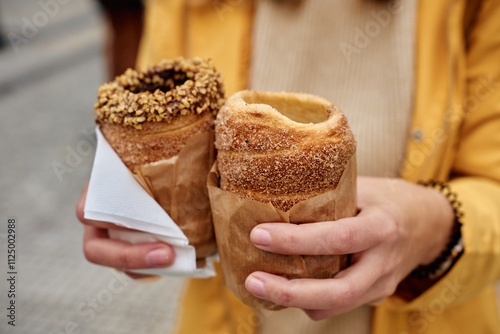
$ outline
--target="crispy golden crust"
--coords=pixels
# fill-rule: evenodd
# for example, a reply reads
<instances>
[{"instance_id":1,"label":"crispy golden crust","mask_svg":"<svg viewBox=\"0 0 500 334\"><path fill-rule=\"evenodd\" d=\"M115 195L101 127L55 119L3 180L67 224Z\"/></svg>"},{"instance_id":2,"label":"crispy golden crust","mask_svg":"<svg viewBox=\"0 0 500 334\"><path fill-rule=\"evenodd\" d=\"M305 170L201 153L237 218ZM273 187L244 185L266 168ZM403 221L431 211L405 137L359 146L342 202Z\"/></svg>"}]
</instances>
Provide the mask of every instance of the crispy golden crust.
<instances>
[{"instance_id":1,"label":"crispy golden crust","mask_svg":"<svg viewBox=\"0 0 500 334\"><path fill-rule=\"evenodd\" d=\"M356 150L356 144L352 133L344 116L338 107L323 99L312 95L300 94L243 91L235 94L229 98L219 112L216 122L216 138L215 145L218 151L218 166L221 177L221 188L261 202L270 202L280 210L287 211L296 203L336 187L347 163Z\"/></svg>"},{"instance_id":2,"label":"crispy golden crust","mask_svg":"<svg viewBox=\"0 0 500 334\"><path fill-rule=\"evenodd\" d=\"M119 124L105 123L101 125L101 131L106 139L129 169L133 171L136 166L171 158L177 155L184 146L189 137L196 133L211 131L213 129L214 117L212 113L205 113L201 115L188 115L179 117L175 121L168 123L162 122L148 123L144 123L142 129L137 129Z\"/></svg>"},{"instance_id":3,"label":"crispy golden crust","mask_svg":"<svg viewBox=\"0 0 500 334\"><path fill-rule=\"evenodd\" d=\"M176 120L181 115L195 115L207 112L217 113L224 100L224 92L221 74L215 69L210 61L199 58L186 59L182 58L168 60L163 60L158 65L149 67L142 71L128 69L123 75L116 77L114 81L105 84L100 87L98 93L98 100L94 106L96 115L96 123L101 125L107 123L124 125L140 130L145 122L154 122L169 123Z\"/></svg>"}]
</instances>

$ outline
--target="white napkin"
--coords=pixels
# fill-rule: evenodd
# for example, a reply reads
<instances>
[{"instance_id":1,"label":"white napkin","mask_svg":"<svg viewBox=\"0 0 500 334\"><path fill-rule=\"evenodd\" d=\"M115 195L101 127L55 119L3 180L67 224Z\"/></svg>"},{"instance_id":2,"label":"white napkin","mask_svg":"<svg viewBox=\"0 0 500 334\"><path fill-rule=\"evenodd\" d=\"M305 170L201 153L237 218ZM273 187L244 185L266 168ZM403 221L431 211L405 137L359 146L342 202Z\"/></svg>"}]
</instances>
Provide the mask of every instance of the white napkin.
<instances>
[{"instance_id":1,"label":"white napkin","mask_svg":"<svg viewBox=\"0 0 500 334\"><path fill-rule=\"evenodd\" d=\"M196 259L194 247L188 244L188 239L180 229L158 203L144 190L118 156L97 127L96 129L97 145L84 211L84 215L86 219L105 221L129 228L142 231L147 233L114 230L110 232L110 237L127 241L134 243L161 240L173 246L175 253L175 260L173 265L167 268L132 270L136 272L164 275L198 277L210 277L216 275L211 261L217 259L217 255L207 258L206 267L202 268L196 268Z\"/></svg>"}]
</instances>

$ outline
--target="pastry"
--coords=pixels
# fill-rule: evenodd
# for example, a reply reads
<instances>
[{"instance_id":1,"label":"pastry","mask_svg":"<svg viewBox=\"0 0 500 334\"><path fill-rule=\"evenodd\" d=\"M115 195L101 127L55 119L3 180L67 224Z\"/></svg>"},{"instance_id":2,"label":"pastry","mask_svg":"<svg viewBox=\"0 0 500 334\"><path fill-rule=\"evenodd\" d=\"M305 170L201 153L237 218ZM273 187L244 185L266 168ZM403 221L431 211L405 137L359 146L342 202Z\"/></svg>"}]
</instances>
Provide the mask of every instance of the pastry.
<instances>
[{"instance_id":1,"label":"pastry","mask_svg":"<svg viewBox=\"0 0 500 334\"><path fill-rule=\"evenodd\" d=\"M338 183L346 165L355 152L356 146L353 135L343 114L337 106L322 98L311 95L301 94L248 91L242 91L230 97L220 111L217 117L215 145L218 151L217 157L221 189L262 202L269 202L282 211L287 211L298 202L335 188Z\"/></svg>"},{"instance_id":2,"label":"pastry","mask_svg":"<svg viewBox=\"0 0 500 334\"><path fill-rule=\"evenodd\" d=\"M203 258L216 250L206 188L206 176L214 159L213 138L213 129L215 116L224 100L224 90L221 76L209 61L198 58L190 59L178 58L163 61L142 71L130 69L110 83L104 84L99 88L97 101L95 105L96 121L106 139L124 163L165 210L182 230L196 250L198 258ZM162 173L157 166L164 162L181 166L187 164L181 159L189 159L192 168L177 168L175 172ZM197 154L196 158L189 152L182 153L193 139L204 135L201 145L196 145ZM204 205L194 205L196 196L206 201Z\"/></svg>"},{"instance_id":3,"label":"pastry","mask_svg":"<svg viewBox=\"0 0 500 334\"><path fill-rule=\"evenodd\" d=\"M292 279L299 278L330 279L348 265L348 255L325 255L325 245L318 243L314 254L296 255L283 255L260 250L251 243L249 236L254 227L263 222L278 222L300 224L335 220L356 215L356 144L346 119L339 108L323 98L305 94L242 91L235 94L228 99L217 115L215 131L215 145L218 151L217 161L208 177L209 190L219 255L226 285L239 298L250 307L277 310L284 307L251 295L245 288L245 280L253 271L262 271Z\"/></svg>"},{"instance_id":4,"label":"pastry","mask_svg":"<svg viewBox=\"0 0 500 334\"><path fill-rule=\"evenodd\" d=\"M221 75L216 71L210 62L198 58L190 59L179 58L164 61L143 71L129 69L115 80L100 87L98 93L98 100L94 107L97 115L96 120L106 138L129 169L133 170L135 166L173 157L178 154L188 138L194 133L208 131L213 127L213 120L223 101L224 92Z\"/></svg>"}]
</instances>

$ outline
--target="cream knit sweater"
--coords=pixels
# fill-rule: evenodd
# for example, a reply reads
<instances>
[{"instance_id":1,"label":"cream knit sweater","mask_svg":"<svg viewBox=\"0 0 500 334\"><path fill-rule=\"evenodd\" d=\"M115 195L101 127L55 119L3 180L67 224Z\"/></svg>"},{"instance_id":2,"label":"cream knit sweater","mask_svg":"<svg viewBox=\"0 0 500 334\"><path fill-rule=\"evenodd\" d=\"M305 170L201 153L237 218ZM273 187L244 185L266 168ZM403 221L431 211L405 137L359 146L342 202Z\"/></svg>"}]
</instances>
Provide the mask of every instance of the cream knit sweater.
<instances>
[{"instance_id":1,"label":"cream knit sweater","mask_svg":"<svg viewBox=\"0 0 500 334\"><path fill-rule=\"evenodd\" d=\"M354 0L258 0L254 28L252 63L250 85L251 89L277 91L302 92L319 95L338 105L346 115L358 143L357 150L358 174L385 177L397 177L404 155L411 117L414 82L415 21L417 0L396 1ZM371 307L363 306L347 314L314 323L301 310L290 309L262 314L261 334L318 333L338 334L343 333L369 333Z\"/></svg>"}]
</instances>

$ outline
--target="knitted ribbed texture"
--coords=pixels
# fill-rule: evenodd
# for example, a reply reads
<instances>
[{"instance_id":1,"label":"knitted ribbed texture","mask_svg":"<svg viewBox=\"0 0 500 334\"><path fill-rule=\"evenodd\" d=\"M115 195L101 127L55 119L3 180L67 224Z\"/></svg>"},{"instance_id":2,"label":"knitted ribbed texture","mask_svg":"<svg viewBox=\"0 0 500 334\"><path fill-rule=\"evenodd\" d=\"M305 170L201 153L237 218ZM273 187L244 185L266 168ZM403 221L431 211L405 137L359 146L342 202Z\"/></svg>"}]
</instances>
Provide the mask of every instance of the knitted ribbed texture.
<instances>
[{"instance_id":1,"label":"knitted ribbed texture","mask_svg":"<svg viewBox=\"0 0 500 334\"><path fill-rule=\"evenodd\" d=\"M346 115L357 141L358 174L385 177L398 177L404 155L411 118L414 82L415 24L417 0L398 1L392 6L389 1L361 0L316 0L288 1L258 0L254 28L252 64L250 82L250 89L312 93L328 99L339 106ZM301 310L291 309L262 315L261 334L316 333L325 334L370 333L370 307L365 306L341 316L317 322L311 321Z\"/></svg>"},{"instance_id":2,"label":"knitted ribbed texture","mask_svg":"<svg viewBox=\"0 0 500 334\"><path fill-rule=\"evenodd\" d=\"M254 32L252 66L250 85L252 89L312 93L328 99L339 106L346 115L358 143L358 174L390 177L398 176L404 155L411 117L413 99L414 77L415 24L416 0L406 1L402 4L389 5L390 1L360 0L318 0L284 1L262 0L257 4Z\"/></svg>"}]
</instances>

